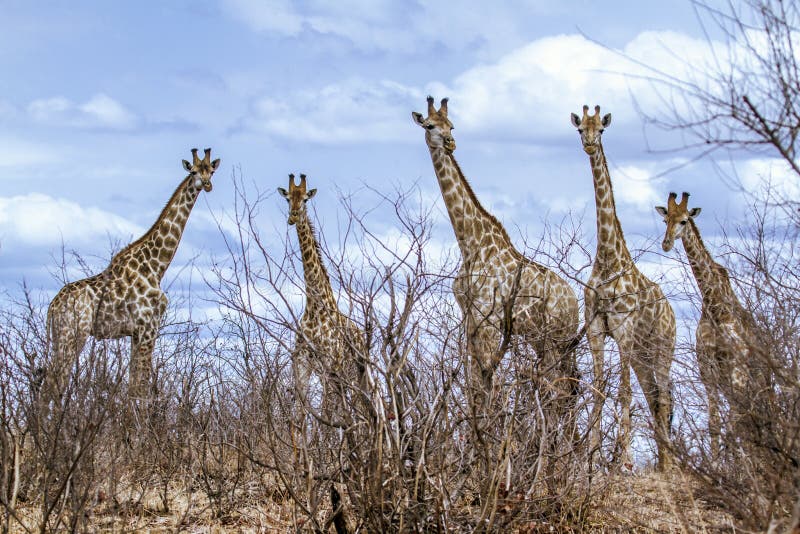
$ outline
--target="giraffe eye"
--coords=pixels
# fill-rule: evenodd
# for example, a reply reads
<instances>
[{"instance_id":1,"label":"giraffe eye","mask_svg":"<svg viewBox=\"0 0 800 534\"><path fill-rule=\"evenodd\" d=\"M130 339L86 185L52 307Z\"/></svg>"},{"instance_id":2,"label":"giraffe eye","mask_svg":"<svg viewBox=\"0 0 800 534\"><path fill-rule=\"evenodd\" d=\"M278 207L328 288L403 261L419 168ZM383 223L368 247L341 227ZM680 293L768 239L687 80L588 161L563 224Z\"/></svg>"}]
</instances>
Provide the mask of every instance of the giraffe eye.
<instances>
[{"instance_id":1,"label":"giraffe eye","mask_svg":"<svg viewBox=\"0 0 800 534\"><path fill-rule=\"evenodd\" d=\"M427 124L426 129L431 130L432 130L436 127L433 125L428 125Z\"/></svg>"},{"instance_id":2,"label":"giraffe eye","mask_svg":"<svg viewBox=\"0 0 800 534\"><path fill-rule=\"evenodd\" d=\"M686 224L687 222L686 220L682 220L681 222L680 220L680 225L682 226Z\"/></svg>"}]
</instances>

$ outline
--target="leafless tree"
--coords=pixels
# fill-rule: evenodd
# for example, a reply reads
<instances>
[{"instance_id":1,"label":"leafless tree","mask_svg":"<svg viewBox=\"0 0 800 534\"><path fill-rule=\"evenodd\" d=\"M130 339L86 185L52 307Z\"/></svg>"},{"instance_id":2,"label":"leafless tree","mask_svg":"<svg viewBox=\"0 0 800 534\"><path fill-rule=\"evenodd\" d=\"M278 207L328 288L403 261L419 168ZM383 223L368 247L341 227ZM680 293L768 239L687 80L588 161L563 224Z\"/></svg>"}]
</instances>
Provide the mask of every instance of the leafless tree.
<instances>
[{"instance_id":1,"label":"leafless tree","mask_svg":"<svg viewBox=\"0 0 800 534\"><path fill-rule=\"evenodd\" d=\"M297 295L302 295L302 275L296 271L300 264L292 239L274 247L275 233L266 238L259 220L267 198L238 181L236 210L231 216L239 232L228 237L228 257L219 260L208 279L226 319L229 341L243 352L236 373L246 379L247 409L239 443L248 459L272 475L278 493L293 502L297 521L322 532L332 525L339 531L365 528L370 531L419 531L464 528L492 530L514 527L536 519L567 516L571 497L586 489L578 482L588 463L576 413L586 408L574 376L560 377L576 386L568 389L553 379L553 370L537 364L531 347L510 343L498 348L507 354L499 373L492 411L478 414L471 402L461 318L449 289L458 263L446 250L433 250L431 217L415 189L385 194L366 187L357 204L351 196L342 195L343 222L338 232L320 232L321 249L341 308L365 334L363 357L374 379L367 392L364 383L346 376L318 378L339 394L344 409L334 423L315 411L312 439L297 439L289 427L293 407L290 350L300 312ZM374 232L369 216L376 211L395 214L391 233ZM562 398L565 390L577 396L569 401ZM565 257L553 247L553 257ZM346 402L360 397L370 402ZM486 420L476 426L475 416ZM571 405L569 417L562 408Z\"/></svg>"},{"instance_id":2,"label":"leafless tree","mask_svg":"<svg viewBox=\"0 0 800 534\"><path fill-rule=\"evenodd\" d=\"M331 418L316 399L307 405L303 437L297 425L291 354L303 299L303 277L295 239L271 228L266 210L280 211L282 204L235 176L235 208L219 224L227 250L203 269L204 283L185 303L174 297L156 349L150 402L132 407L126 401L127 344L106 341L88 346L71 370L65 392L43 417L36 402L38 365L49 355L42 324L46 302L22 298L9 303L0 323L0 347L8 356L0 366L0 501L7 530L144 529L154 517L179 530L204 522L222 526L321 532L565 531L592 528L606 501L605 489L614 476L594 469L586 441L591 399L591 364L586 346L578 347L578 368L564 375L560 365L538 360L533 350L520 340L506 339L487 407L476 407L461 314L450 290L458 259L436 236L430 208L416 188L383 192L364 186L357 197L339 193L339 225L325 225L320 247L341 309L364 334L360 358L373 380L365 381L356 375L329 373L316 378L316 386L329 388L338 405ZM579 286L592 261L578 220L566 219L529 244L525 253L552 267ZM653 443L646 417L637 416L639 442ZM189 311L202 303L212 318L198 323ZM614 432L614 407L608 408L604 427ZM612 391L617 381L612 370L604 379ZM622 529L634 519L630 513L619 521Z\"/></svg>"},{"instance_id":3,"label":"leafless tree","mask_svg":"<svg viewBox=\"0 0 800 534\"><path fill-rule=\"evenodd\" d=\"M652 86L661 98L663 106L640 112L648 125L679 133L684 142L676 149L699 152L700 156L721 152L731 159L722 176L743 189L736 167L743 155L767 157L783 161L788 171L776 181L766 176L762 187L746 190L754 205L749 218L751 224L726 237L731 271L744 303L748 321L754 321L757 339L748 340L751 346L746 388L732 388L721 375L718 382L727 399L724 444L728 455L719 461L710 460L706 445L695 439L683 444L684 467L697 475L709 500L732 511L747 529L777 529L791 514L793 504L800 496L800 465L798 435L800 377L797 364L798 314L800 309L796 243L800 219L795 191L800 179L797 156L800 125L800 75L798 49L800 34L800 3L793 0L729 0L721 3L693 1L698 19L705 33L711 60L682 74L662 72L648 66Z\"/></svg>"},{"instance_id":4,"label":"leafless tree","mask_svg":"<svg viewBox=\"0 0 800 534\"><path fill-rule=\"evenodd\" d=\"M798 137L800 130L800 77L798 49L800 22L800 4L793 0L756 0L713 2L693 0L697 18L705 33L710 55L707 62L688 67L685 73L663 72L650 65L644 66L651 82L663 105L640 112L648 125L665 130L678 132L684 143L672 148L699 151L703 155L723 150L736 160L736 151L744 150L784 160L796 180L800 182L800 167L797 161ZM783 199L795 203L797 199Z\"/></svg>"}]
</instances>

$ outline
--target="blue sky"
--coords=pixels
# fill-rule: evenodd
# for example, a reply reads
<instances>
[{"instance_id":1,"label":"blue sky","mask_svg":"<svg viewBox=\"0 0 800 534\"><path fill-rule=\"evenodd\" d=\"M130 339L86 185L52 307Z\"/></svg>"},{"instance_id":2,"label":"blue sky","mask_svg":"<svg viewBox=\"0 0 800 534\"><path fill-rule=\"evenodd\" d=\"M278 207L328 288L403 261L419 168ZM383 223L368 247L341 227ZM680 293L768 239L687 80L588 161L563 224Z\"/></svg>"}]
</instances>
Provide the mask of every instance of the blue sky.
<instances>
[{"instance_id":1,"label":"blue sky","mask_svg":"<svg viewBox=\"0 0 800 534\"><path fill-rule=\"evenodd\" d=\"M184 175L180 163L193 147L210 147L223 162L214 179L215 189L197 201L171 272L173 277L191 260L200 265L223 249L215 218L225 218L233 206L232 172L256 189L272 194L290 172L305 172L319 193L313 201L321 229L334 230L341 213L337 193L360 195L366 185L386 193L418 184L424 201L435 208L440 247L455 247L422 132L411 120L411 110L425 111L425 95L449 96L459 161L482 203L505 224L514 240L537 240L545 220L558 220L571 213L581 218L590 237L594 228L594 203L588 159L568 118L584 104L599 104L615 118L604 137L622 225L633 248L659 241L664 228L652 205L663 204L669 191L691 190L693 204L704 207L700 228L706 236L718 235L722 224L743 222L747 199L730 189L702 160L662 176L663 172L687 161L687 153L650 153L631 95L651 112L661 105L650 84L634 76L644 72L621 54L679 75L708 57L707 45L689 2L596 2L582 1L456 2L188 0L165 2L61 2L5 0L0 40L0 277L5 288L14 293L24 281L50 296L61 286L54 276L62 249L78 251L97 272L105 266L112 252L146 231ZM265 235L275 232L274 253L280 255L287 229L285 201L276 194L269 198L259 220ZM745 182L772 167L769 160L741 160ZM673 147L680 141L649 130L650 146ZM391 220L376 217L376 234L390 231Z\"/></svg>"}]
</instances>

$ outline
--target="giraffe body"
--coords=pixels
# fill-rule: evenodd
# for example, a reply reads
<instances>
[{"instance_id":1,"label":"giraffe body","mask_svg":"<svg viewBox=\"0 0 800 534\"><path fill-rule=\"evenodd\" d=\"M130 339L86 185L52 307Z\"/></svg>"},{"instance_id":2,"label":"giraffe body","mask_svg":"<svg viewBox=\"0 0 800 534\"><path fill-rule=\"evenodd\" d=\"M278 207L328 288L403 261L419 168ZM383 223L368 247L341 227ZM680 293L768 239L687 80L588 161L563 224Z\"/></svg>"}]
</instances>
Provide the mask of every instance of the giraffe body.
<instances>
[{"instance_id":1,"label":"giraffe body","mask_svg":"<svg viewBox=\"0 0 800 534\"><path fill-rule=\"evenodd\" d=\"M482 379L484 388L490 387L493 374L503 355L501 348L507 334L518 336L532 347L545 366L554 365L561 374L572 377L575 372L574 345L579 322L579 309L576 294L567 282L547 268L527 258L515 248L502 224L481 205L453 156L455 145L451 132L453 126L447 115L447 99L443 99L440 110L435 110L432 97L428 97L428 117L413 112L414 121L426 130L426 142L430 151L435 172L462 256L462 264L453 285L454 296L463 313L468 347L475 368L473 373Z\"/></svg>"},{"instance_id":2,"label":"giraffe body","mask_svg":"<svg viewBox=\"0 0 800 534\"><path fill-rule=\"evenodd\" d=\"M621 373L619 391L619 400L622 412L620 433L618 437L622 463L630 463L630 407L632 398L629 369L633 368L647 401L654 424L658 453L658 467L664 469L671 463L668 451L672 403L670 372L676 337L676 324L673 310L659 286L642 274L635 265L628 249L616 212L611 181L600 137L602 132L610 123L610 113L601 119L598 105L593 116L588 114L588 106L584 106L583 118L572 113L572 123L579 130L584 150L589 156L595 192L597 216L597 251L592 272L584 291L587 337L594 360L595 396L592 418L593 432L593 448L600 447L600 427L604 397L604 345L607 337L614 339L619 347Z\"/></svg>"},{"instance_id":3,"label":"giraffe body","mask_svg":"<svg viewBox=\"0 0 800 534\"><path fill-rule=\"evenodd\" d=\"M681 203L676 202L677 194L670 193L666 207L656 207L657 212L665 218L666 230L662 245L664 252L670 252L677 238L682 241L702 298L701 314L696 331L696 351L700 376L707 393L712 457L718 457L721 424L720 417L720 405L727 391L744 387L746 380L745 368L748 362L757 356L758 348L753 345L755 324L752 317L743 307L733 291L727 269L713 260L701 237L694 219L701 212L700 208L688 209L688 193L683 193Z\"/></svg>"},{"instance_id":4,"label":"giraffe body","mask_svg":"<svg viewBox=\"0 0 800 534\"><path fill-rule=\"evenodd\" d=\"M66 284L56 295L48 308L47 325L56 368L53 373L60 381L58 387L63 388L69 368L78 356L90 335L97 339L132 338L129 393L135 397L145 395L150 375L153 349L168 301L160 286L160 282L173 258L189 215L201 190L210 191L212 187L210 180L221 160L210 161L210 149L206 149L204 160L197 157L197 149L192 149L194 163L183 161L184 168L190 173L177 188L152 227L140 238L115 255L106 269L97 275Z\"/></svg>"}]
</instances>

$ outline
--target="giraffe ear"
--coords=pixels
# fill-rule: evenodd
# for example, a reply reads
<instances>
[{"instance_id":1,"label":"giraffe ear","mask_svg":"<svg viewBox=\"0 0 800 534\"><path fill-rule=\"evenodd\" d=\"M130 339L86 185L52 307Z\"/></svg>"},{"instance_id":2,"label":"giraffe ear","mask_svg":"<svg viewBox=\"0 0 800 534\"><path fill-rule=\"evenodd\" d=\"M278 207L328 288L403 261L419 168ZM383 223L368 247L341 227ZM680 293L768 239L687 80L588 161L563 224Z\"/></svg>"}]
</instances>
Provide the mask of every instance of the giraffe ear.
<instances>
[{"instance_id":1,"label":"giraffe ear","mask_svg":"<svg viewBox=\"0 0 800 534\"><path fill-rule=\"evenodd\" d=\"M221 161L218 157L218 159L215 159L211 164L212 170L215 171L216 171L220 164L220 160Z\"/></svg>"},{"instance_id":2,"label":"giraffe ear","mask_svg":"<svg viewBox=\"0 0 800 534\"><path fill-rule=\"evenodd\" d=\"M278 187L277 190L281 196L288 199L289 196L287 190L281 187Z\"/></svg>"},{"instance_id":3,"label":"giraffe ear","mask_svg":"<svg viewBox=\"0 0 800 534\"><path fill-rule=\"evenodd\" d=\"M611 121L611 113L607 113L602 119L601 123L604 128L606 128L610 125Z\"/></svg>"},{"instance_id":4,"label":"giraffe ear","mask_svg":"<svg viewBox=\"0 0 800 534\"><path fill-rule=\"evenodd\" d=\"M313 197L317 193L317 189L315 188L308 191L307 190L306 198L309 199Z\"/></svg>"},{"instance_id":5,"label":"giraffe ear","mask_svg":"<svg viewBox=\"0 0 800 534\"><path fill-rule=\"evenodd\" d=\"M571 122L576 128L580 127L581 121L577 114L573 113L571 113Z\"/></svg>"},{"instance_id":6,"label":"giraffe ear","mask_svg":"<svg viewBox=\"0 0 800 534\"><path fill-rule=\"evenodd\" d=\"M667 210L665 207L661 206L656 206L655 209L658 213L664 217L668 216L667 215Z\"/></svg>"},{"instance_id":7,"label":"giraffe ear","mask_svg":"<svg viewBox=\"0 0 800 534\"><path fill-rule=\"evenodd\" d=\"M701 211L701 208L697 207L690 210L689 211L689 216L693 218L699 215Z\"/></svg>"},{"instance_id":8,"label":"giraffe ear","mask_svg":"<svg viewBox=\"0 0 800 534\"><path fill-rule=\"evenodd\" d=\"M182 164L184 169L189 172L191 172L192 166L187 160L182 160Z\"/></svg>"},{"instance_id":9,"label":"giraffe ear","mask_svg":"<svg viewBox=\"0 0 800 534\"><path fill-rule=\"evenodd\" d=\"M421 113L417 112L412 112L412 117L415 122L416 123L421 126L424 127L424 119Z\"/></svg>"}]
</instances>

